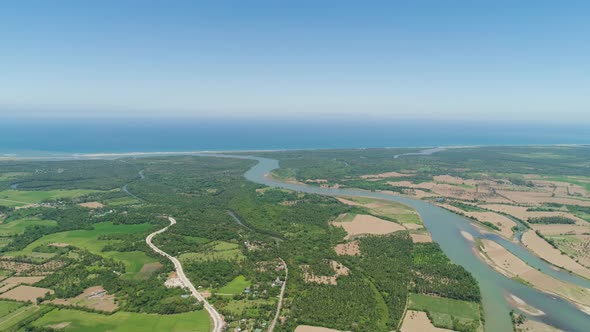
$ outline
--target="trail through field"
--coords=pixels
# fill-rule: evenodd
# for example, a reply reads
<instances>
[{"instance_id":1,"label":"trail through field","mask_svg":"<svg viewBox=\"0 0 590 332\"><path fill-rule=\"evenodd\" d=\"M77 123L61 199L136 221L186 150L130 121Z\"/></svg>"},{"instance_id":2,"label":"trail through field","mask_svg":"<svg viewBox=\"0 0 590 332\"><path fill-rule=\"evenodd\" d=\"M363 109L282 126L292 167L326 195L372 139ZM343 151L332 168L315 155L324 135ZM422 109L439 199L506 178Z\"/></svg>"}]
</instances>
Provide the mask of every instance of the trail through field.
<instances>
[{"instance_id":1,"label":"trail through field","mask_svg":"<svg viewBox=\"0 0 590 332\"><path fill-rule=\"evenodd\" d=\"M194 286L186 276L179 260L158 248L152 242L153 237L158 234L165 232L172 225L176 224L176 220L169 216L170 225L148 235L145 241L154 251L163 256L164 256L173 262L178 278L180 279L184 286L188 288L193 296L203 303L204 306L213 321L213 332L223 332L225 324L223 318L215 308L198 292Z\"/></svg>"},{"instance_id":2,"label":"trail through field","mask_svg":"<svg viewBox=\"0 0 590 332\"><path fill-rule=\"evenodd\" d=\"M281 310L285 291L288 278L288 268L286 262L281 258L279 258L284 266L285 266L285 279L281 287L281 290L277 306L277 309L274 317L269 327L268 332L273 332L280 314Z\"/></svg>"}]
</instances>

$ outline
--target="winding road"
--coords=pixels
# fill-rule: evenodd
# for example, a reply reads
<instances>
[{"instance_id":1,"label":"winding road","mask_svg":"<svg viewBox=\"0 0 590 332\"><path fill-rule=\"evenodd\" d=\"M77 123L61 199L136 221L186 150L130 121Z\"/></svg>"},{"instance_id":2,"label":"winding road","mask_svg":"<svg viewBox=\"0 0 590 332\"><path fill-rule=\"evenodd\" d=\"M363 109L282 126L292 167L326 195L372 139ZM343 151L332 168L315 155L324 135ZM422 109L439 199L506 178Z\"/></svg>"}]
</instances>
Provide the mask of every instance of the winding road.
<instances>
[{"instance_id":1,"label":"winding road","mask_svg":"<svg viewBox=\"0 0 590 332\"><path fill-rule=\"evenodd\" d=\"M192 295L200 301L211 317L213 321L213 332L220 332L224 331L225 322L224 322L223 318L215 308L209 304L207 300L198 292L194 286L186 276L184 272L181 264L177 258L168 254L160 249L152 243L152 238L156 235L164 232L172 225L176 224L176 220L169 216L170 225L148 235L145 240L148 245L156 252L172 261L175 267L177 275L186 288L190 290Z\"/></svg>"}]
</instances>

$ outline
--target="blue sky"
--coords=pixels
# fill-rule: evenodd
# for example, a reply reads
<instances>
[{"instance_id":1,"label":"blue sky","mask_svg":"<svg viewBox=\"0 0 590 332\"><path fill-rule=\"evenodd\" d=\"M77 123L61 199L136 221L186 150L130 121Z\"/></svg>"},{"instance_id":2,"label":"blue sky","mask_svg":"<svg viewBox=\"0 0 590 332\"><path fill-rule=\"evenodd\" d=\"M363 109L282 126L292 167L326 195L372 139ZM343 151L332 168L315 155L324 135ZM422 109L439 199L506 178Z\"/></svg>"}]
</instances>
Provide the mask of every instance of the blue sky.
<instances>
[{"instance_id":1,"label":"blue sky","mask_svg":"<svg viewBox=\"0 0 590 332\"><path fill-rule=\"evenodd\" d=\"M247 117L338 117L388 119L417 118L462 118L472 120L503 119L546 121L590 121L590 2L582 1L198 1L19 1L0 3L0 116L16 116Z\"/></svg>"}]
</instances>

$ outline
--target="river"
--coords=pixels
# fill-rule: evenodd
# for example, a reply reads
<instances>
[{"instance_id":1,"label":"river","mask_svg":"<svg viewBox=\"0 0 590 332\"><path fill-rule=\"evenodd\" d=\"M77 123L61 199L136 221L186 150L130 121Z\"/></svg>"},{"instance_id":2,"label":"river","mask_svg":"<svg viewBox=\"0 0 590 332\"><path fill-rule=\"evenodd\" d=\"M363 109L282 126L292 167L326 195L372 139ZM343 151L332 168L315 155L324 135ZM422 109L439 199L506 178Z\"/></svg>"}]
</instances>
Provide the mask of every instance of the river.
<instances>
[{"instance_id":1,"label":"river","mask_svg":"<svg viewBox=\"0 0 590 332\"><path fill-rule=\"evenodd\" d=\"M266 176L271 171L279 167L279 162L273 159L239 156L215 156L256 160L259 162L244 174L249 181L273 187L282 188L308 193L332 196L352 196L374 198L402 203L412 207L420 214L434 241L438 243L447 256L454 262L463 266L478 280L481 289L486 331L513 331L509 313L511 308L505 297L510 293L546 313L534 319L547 323L565 331L587 331L590 324L590 317L572 304L562 299L531 288L498 273L479 259L473 248L473 243L465 239L460 232L465 231L476 237L490 237L471 224L467 219L427 202L402 196L396 196L383 193L351 189L322 188L298 184L284 183ZM557 278L590 288L590 281L569 274L563 271L557 271L549 265L536 257L519 245L491 235L491 238L534 267Z\"/></svg>"}]
</instances>

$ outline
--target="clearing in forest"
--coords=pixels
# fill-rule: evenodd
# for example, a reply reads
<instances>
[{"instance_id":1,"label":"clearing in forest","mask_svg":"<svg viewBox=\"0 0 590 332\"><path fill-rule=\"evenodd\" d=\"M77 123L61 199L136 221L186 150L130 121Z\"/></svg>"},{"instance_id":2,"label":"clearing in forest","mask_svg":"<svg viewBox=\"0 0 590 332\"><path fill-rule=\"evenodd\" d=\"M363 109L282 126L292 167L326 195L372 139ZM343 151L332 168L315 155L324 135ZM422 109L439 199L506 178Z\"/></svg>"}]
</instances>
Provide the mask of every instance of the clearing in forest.
<instances>
[{"instance_id":1,"label":"clearing in forest","mask_svg":"<svg viewBox=\"0 0 590 332\"><path fill-rule=\"evenodd\" d=\"M331 223L335 226L342 227L348 233L344 240L347 240L353 237L361 235L384 235L399 231L406 230L406 228L399 224L369 215L356 214L351 221L337 221L342 219L340 218Z\"/></svg>"}]
</instances>

